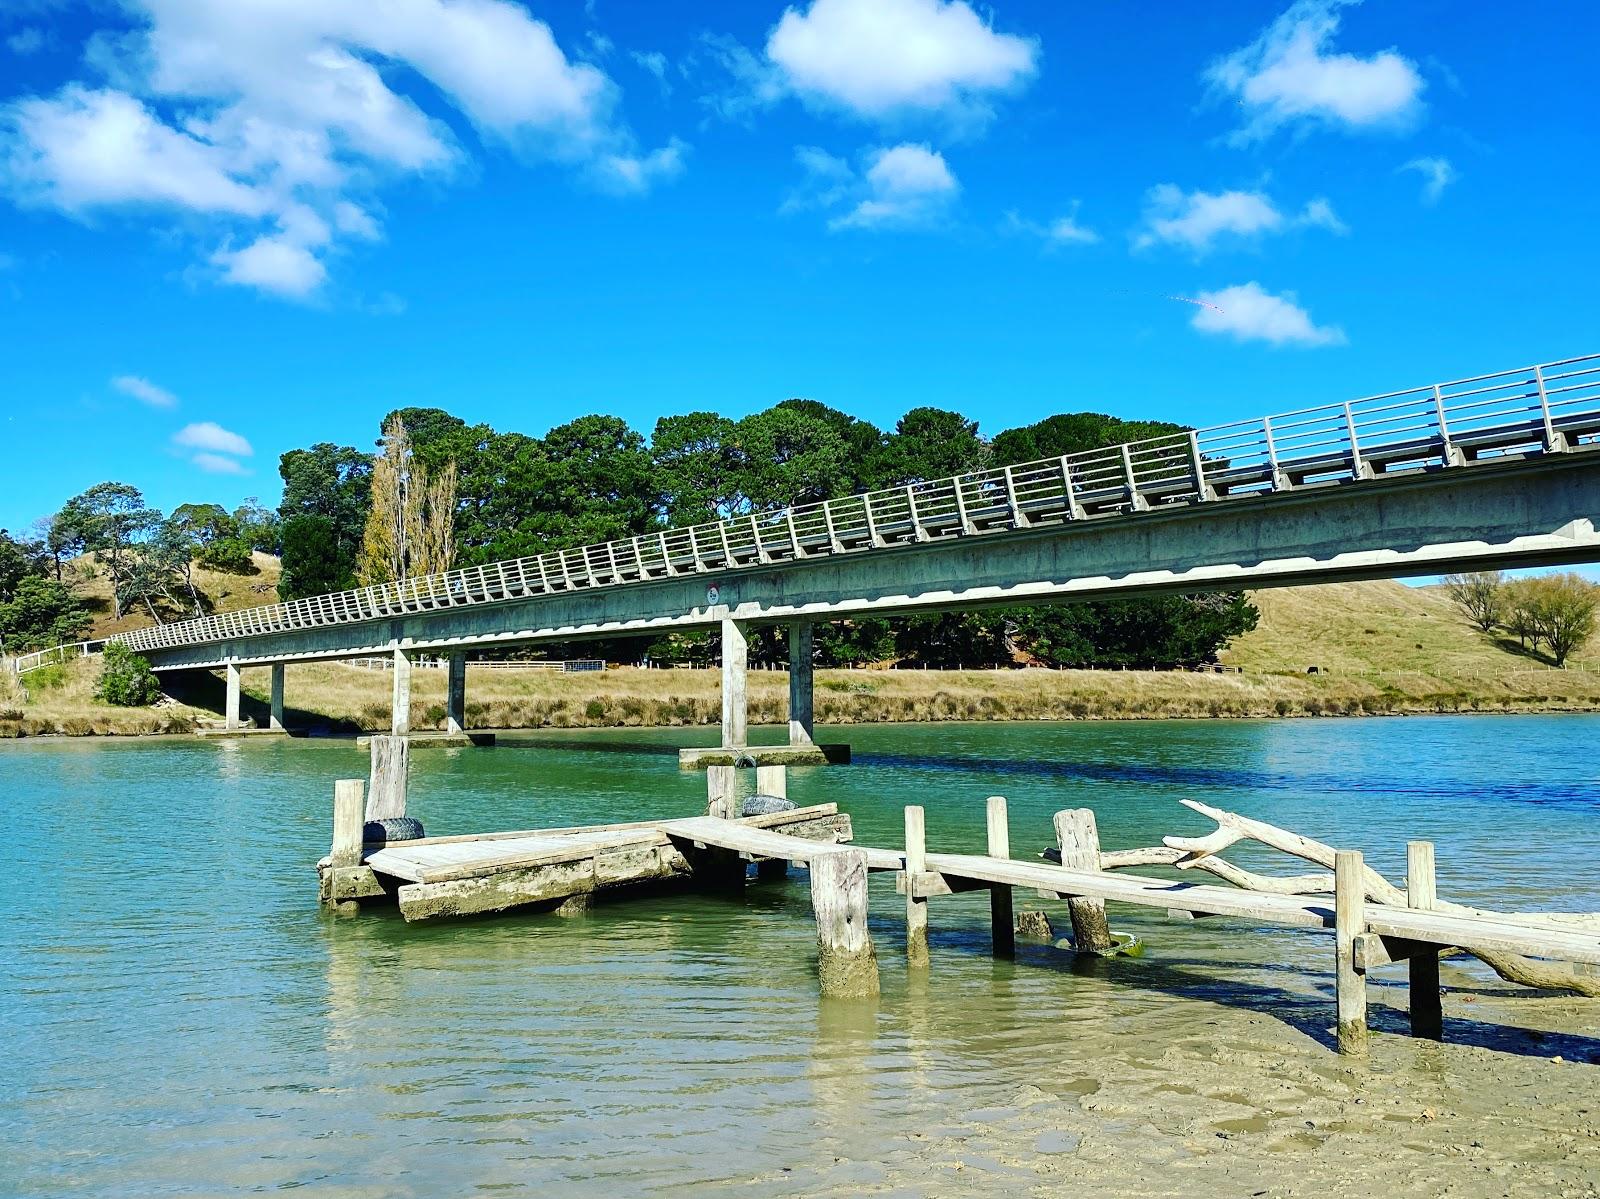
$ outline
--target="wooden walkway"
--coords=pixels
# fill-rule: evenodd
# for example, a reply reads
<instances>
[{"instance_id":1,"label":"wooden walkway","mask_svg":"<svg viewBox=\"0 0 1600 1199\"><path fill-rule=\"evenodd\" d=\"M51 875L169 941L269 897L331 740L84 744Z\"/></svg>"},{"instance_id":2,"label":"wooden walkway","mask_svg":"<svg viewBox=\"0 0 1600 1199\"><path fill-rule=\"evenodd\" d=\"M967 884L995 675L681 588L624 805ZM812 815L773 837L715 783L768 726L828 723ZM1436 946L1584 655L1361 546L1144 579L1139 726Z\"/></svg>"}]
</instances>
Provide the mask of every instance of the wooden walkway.
<instances>
[{"instance_id":1,"label":"wooden walkway","mask_svg":"<svg viewBox=\"0 0 1600 1199\"><path fill-rule=\"evenodd\" d=\"M1068 904L1079 952L1110 949L1103 904L1128 904L1188 917L1221 917L1261 924L1334 931L1340 1052L1362 1053L1366 1042L1365 971L1395 962L1410 962L1413 1035L1442 1036L1437 963L1445 949L1545 960L1600 966L1600 928L1537 917L1434 907L1431 844L1412 842L1404 906L1368 898L1374 885L1393 887L1365 867L1360 853L1332 852L1334 875L1272 880L1332 890L1331 894L1281 893L1115 872L1107 864L1179 850L1100 852L1092 812L1084 809L1057 814L1058 856L1069 864L1011 858L1004 799L989 799L988 854L927 853L921 808L906 809L906 848L853 847L850 819L829 804L736 819L714 816L421 839L392 845L362 845L363 792L359 780L336 786L334 848L319 866L324 901L336 905L391 895L408 921L491 912L534 904L566 910L587 904L596 891L683 878L722 887L743 886L751 862L764 878L794 862L809 868L823 990L859 996L878 991L876 957L867 929L868 872L893 872L906 904L907 955L914 965L927 963L928 900L960 892L989 891L995 953L1007 957L1015 950L1011 896L1015 887ZM1230 833L1206 839L1169 838L1167 843L1188 846L1179 868L1205 860ZM1267 826L1222 813L1238 824L1270 830Z\"/></svg>"}]
</instances>

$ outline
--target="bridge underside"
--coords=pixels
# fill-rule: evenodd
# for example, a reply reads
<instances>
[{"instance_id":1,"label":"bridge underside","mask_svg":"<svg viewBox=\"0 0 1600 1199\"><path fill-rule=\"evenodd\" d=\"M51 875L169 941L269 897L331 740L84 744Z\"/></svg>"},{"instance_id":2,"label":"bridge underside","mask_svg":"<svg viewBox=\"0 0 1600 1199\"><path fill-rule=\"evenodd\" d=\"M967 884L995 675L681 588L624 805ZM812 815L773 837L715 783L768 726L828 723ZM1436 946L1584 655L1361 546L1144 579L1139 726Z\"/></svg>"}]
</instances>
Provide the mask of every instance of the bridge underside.
<instances>
[{"instance_id":1,"label":"bridge underside","mask_svg":"<svg viewBox=\"0 0 1600 1199\"><path fill-rule=\"evenodd\" d=\"M1257 497L1223 499L1133 515L1062 523L1043 528L959 538L856 555L842 555L413 614L405 617L302 630L146 652L157 671L345 658L401 650L435 652L648 633L721 624L785 623L1164 592L1197 592L1600 561L1600 450L1580 450L1557 456L1510 460Z\"/></svg>"}]
</instances>

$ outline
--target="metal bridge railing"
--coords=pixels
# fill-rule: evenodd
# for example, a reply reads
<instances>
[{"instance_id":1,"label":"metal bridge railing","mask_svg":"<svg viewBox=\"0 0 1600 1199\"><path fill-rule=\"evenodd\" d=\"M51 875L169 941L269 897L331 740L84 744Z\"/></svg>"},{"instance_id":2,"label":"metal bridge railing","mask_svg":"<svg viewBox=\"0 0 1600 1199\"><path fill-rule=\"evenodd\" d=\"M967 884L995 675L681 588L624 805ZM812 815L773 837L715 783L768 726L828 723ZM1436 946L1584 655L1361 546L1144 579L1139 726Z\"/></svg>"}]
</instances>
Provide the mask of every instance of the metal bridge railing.
<instances>
[{"instance_id":1,"label":"metal bridge railing","mask_svg":"<svg viewBox=\"0 0 1600 1199\"><path fill-rule=\"evenodd\" d=\"M1310 408L1107 448L638 536L165 625L115 636L136 650L153 650L763 565L1214 501L1231 495L1280 493L1310 484L1357 481L1394 471L1449 468L1496 457L1559 452L1600 442L1600 354Z\"/></svg>"}]
</instances>

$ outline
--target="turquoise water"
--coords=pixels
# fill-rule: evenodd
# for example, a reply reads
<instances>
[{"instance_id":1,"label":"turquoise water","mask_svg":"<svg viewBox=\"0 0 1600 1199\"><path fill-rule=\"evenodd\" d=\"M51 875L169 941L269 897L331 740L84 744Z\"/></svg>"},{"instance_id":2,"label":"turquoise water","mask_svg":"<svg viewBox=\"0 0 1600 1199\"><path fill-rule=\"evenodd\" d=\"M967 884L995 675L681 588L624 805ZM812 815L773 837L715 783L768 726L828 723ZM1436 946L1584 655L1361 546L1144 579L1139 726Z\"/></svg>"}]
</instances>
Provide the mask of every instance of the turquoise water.
<instances>
[{"instance_id":1,"label":"turquoise water","mask_svg":"<svg viewBox=\"0 0 1600 1199\"><path fill-rule=\"evenodd\" d=\"M768 1193L854 1193L883 1185L916 1164L915 1130L972 1122L1049 1067L1059 1081L1087 1071L1091 1053L1137 1069L1152 1041L1231 1037L1242 1045L1327 1039L1329 946L1317 936L1117 914L1114 924L1145 936L1144 959L1084 964L1047 944L1024 944L1015 965L990 959L982 896L934 901L932 972L909 978L899 959L902 905L887 878L874 880L872 924L885 990L877 1005L824 1003L816 997L810 912L803 875L732 898L671 895L601 906L582 919L518 916L413 926L380 909L348 921L318 910L313 864L328 849L332 780L364 774L364 756L346 742L22 741L0 747L0 1014L7 1064L0 1076L0 1193L23 1195L216 1195L292 1186L339 1194L436 1195L491 1190L586 1194L737 1190L756 1177ZM1599 909L1600 717L1530 716L1263 722L880 726L850 728L855 766L791 771L790 795L802 803L833 801L853 814L858 842L898 845L904 804L924 804L932 849L981 848L985 796L1008 797L1013 853L1027 857L1051 842L1050 815L1060 807L1093 806L1107 847L1157 843L1161 834L1210 828L1175 801L1191 796L1368 852L1369 861L1398 880L1408 836L1437 842L1441 895L1497 907ZM630 731L526 737L493 750L416 752L410 806L433 834L689 814L704 807L704 776L679 773L674 750L707 734ZM1493 1047L1495 1031L1456 1029ZM1594 1043L1578 1038L1567 1055L1581 1059ZM1242 864L1283 868L1244 850Z\"/></svg>"}]
</instances>

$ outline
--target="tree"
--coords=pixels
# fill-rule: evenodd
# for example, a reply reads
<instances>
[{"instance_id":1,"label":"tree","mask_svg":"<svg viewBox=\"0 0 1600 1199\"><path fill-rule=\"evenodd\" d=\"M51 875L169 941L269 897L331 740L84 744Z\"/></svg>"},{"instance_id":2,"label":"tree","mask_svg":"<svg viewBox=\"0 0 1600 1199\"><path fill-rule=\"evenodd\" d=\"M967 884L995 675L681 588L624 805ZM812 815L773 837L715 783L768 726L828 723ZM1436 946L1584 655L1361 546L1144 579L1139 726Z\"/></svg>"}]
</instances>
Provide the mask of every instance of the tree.
<instances>
[{"instance_id":1,"label":"tree","mask_svg":"<svg viewBox=\"0 0 1600 1199\"><path fill-rule=\"evenodd\" d=\"M454 554L453 527L456 476L454 462L447 462L431 473L416 459L404 421L396 414L385 426L381 452L375 456L372 476L371 503L357 566L357 580L368 586L410 577L437 574L449 569Z\"/></svg>"},{"instance_id":2,"label":"tree","mask_svg":"<svg viewBox=\"0 0 1600 1199\"><path fill-rule=\"evenodd\" d=\"M166 535L169 540L186 543L190 555L203 566L227 573L245 575L256 573L252 556L253 540L245 535L239 519L218 504L181 504L168 519ZM190 568L187 560L179 568L186 584L194 591Z\"/></svg>"},{"instance_id":3,"label":"tree","mask_svg":"<svg viewBox=\"0 0 1600 1199\"><path fill-rule=\"evenodd\" d=\"M0 601L8 599L13 595L17 586L24 577L35 576L45 573L47 557L41 544L34 540L13 538L7 530L0 528Z\"/></svg>"},{"instance_id":4,"label":"tree","mask_svg":"<svg viewBox=\"0 0 1600 1199\"><path fill-rule=\"evenodd\" d=\"M13 589L0 596L0 641L8 652L17 653L82 640L90 630L90 617L81 600L64 584L44 574L33 573L21 577Z\"/></svg>"},{"instance_id":5,"label":"tree","mask_svg":"<svg viewBox=\"0 0 1600 1199\"><path fill-rule=\"evenodd\" d=\"M70 501L61 514L69 518L81 532L86 550L97 554L107 570L112 584L114 617L121 618L130 597L138 594L131 578L136 544L156 530L162 519L160 511L147 506L140 490L128 484L107 482L95 486Z\"/></svg>"},{"instance_id":6,"label":"tree","mask_svg":"<svg viewBox=\"0 0 1600 1199\"><path fill-rule=\"evenodd\" d=\"M651 441L652 463L662 511L670 525L680 526L724 519L745 509L749 488L744 479L746 463L740 449L737 422L719 414L701 411L658 418Z\"/></svg>"},{"instance_id":7,"label":"tree","mask_svg":"<svg viewBox=\"0 0 1600 1199\"><path fill-rule=\"evenodd\" d=\"M281 521L277 513L260 504L256 497L247 497L243 503L231 514L238 532L238 537L248 545L249 550L276 555L281 553Z\"/></svg>"},{"instance_id":8,"label":"tree","mask_svg":"<svg viewBox=\"0 0 1600 1199\"><path fill-rule=\"evenodd\" d=\"M907 412L897 423L895 431L888 436L873 472L878 486L885 487L945 478L985 468L989 462L989 446L978 433L978 424L955 412L928 407L918 407Z\"/></svg>"},{"instance_id":9,"label":"tree","mask_svg":"<svg viewBox=\"0 0 1600 1199\"><path fill-rule=\"evenodd\" d=\"M1256 627L1260 614L1242 592L1226 592L1188 596L1181 595L1041 605L1010 611L1016 643L1037 658L1055 665L1154 668L1211 663L1232 639Z\"/></svg>"},{"instance_id":10,"label":"tree","mask_svg":"<svg viewBox=\"0 0 1600 1199\"><path fill-rule=\"evenodd\" d=\"M336 579L334 586L312 590L282 590L287 599L353 586L357 554L362 541L370 498L371 457L352 447L319 442L308 449L292 450L281 456L279 469L285 485L280 510L284 577L299 580ZM315 517L325 523L300 526L301 536L290 541L287 524L296 517ZM314 544L304 535L314 528L325 541Z\"/></svg>"},{"instance_id":11,"label":"tree","mask_svg":"<svg viewBox=\"0 0 1600 1199\"><path fill-rule=\"evenodd\" d=\"M1500 624L1505 604L1505 580L1503 572L1496 570L1445 575L1443 581L1448 595L1471 623L1484 633L1490 633Z\"/></svg>"},{"instance_id":12,"label":"tree","mask_svg":"<svg viewBox=\"0 0 1600 1199\"><path fill-rule=\"evenodd\" d=\"M659 503L652 460L643 438L618 417L590 415L551 429L542 440L543 456L536 473L537 486L533 510L523 518L521 532L540 551L611 541L641 533L652 527Z\"/></svg>"},{"instance_id":13,"label":"tree","mask_svg":"<svg viewBox=\"0 0 1600 1199\"><path fill-rule=\"evenodd\" d=\"M63 581L63 563L86 553L87 520L75 500L69 502L61 511L38 521L35 526L36 538L53 560L55 578L59 582Z\"/></svg>"},{"instance_id":14,"label":"tree","mask_svg":"<svg viewBox=\"0 0 1600 1199\"><path fill-rule=\"evenodd\" d=\"M902 659L941 668L975 668L1010 664L1006 616L993 610L975 612L945 612L907 616L897 621L894 642L896 653Z\"/></svg>"},{"instance_id":15,"label":"tree","mask_svg":"<svg viewBox=\"0 0 1600 1199\"><path fill-rule=\"evenodd\" d=\"M355 585L351 568L340 551L333 522L326 516L307 514L290 517L282 526L283 568L279 584L280 598L290 600L343 590Z\"/></svg>"},{"instance_id":16,"label":"tree","mask_svg":"<svg viewBox=\"0 0 1600 1199\"><path fill-rule=\"evenodd\" d=\"M826 424L836 433L845 451L843 465L833 479L826 498L850 495L874 489L880 485L875 472L880 467L885 441L883 432L874 425L815 400L795 398L782 401L773 411L793 411Z\"/></svg>"},{"instance_id":17,"label":"tree","mask_svg":"<svg viewBox=\"0 0 1600 1199\"><path fill-rule=\"evenodd\" d=\"M1534 580L1525 578L1506 582L1501 589L1501 610L1500 617L1503 628L1518 638L1521 649L1537 652L1542 638L1538 616Z\"/></svg>"},{"instance_id":18,"label":"tree","mask_svg":"<svg viewBox=\"0 0 1600 1199\"><path fill-rule=\"evenodd\" d=\"M1085 412L1057 414L1030 425L1004 431L995 437L992 444L992 461L998 467L1109 448L1127 442L1150 439L1184 431L1184 426L1160 421L1127 421L1100 413Z\"/></svg>"},{"instance_id":19,"label":"tree","mask_svg":"<svg viewBox=\"0 0 1600 1199\"><path fill-rule=\"evenodd\" d=\"M1564 573L1527 580L1533 621L1539 635L1549 647L1556 667L1563 669L1571 653L1585 645L1594 632L1596 613L1600 606L1600 588L1574 573Z\"/></svg>"},{"instance_id":20,"label":"tree","mask_svg":"<svg viewBox=\"0 0 1600 1199\"><path fill-rule=\"evenodd\" d=\"M127 707L153 705L161 696L160 685L146 659L134 653L121 643L115 641L106 643L102 657L101 671L96 688L96 696L108 704Z\"/></svg>"}]
</instances>

